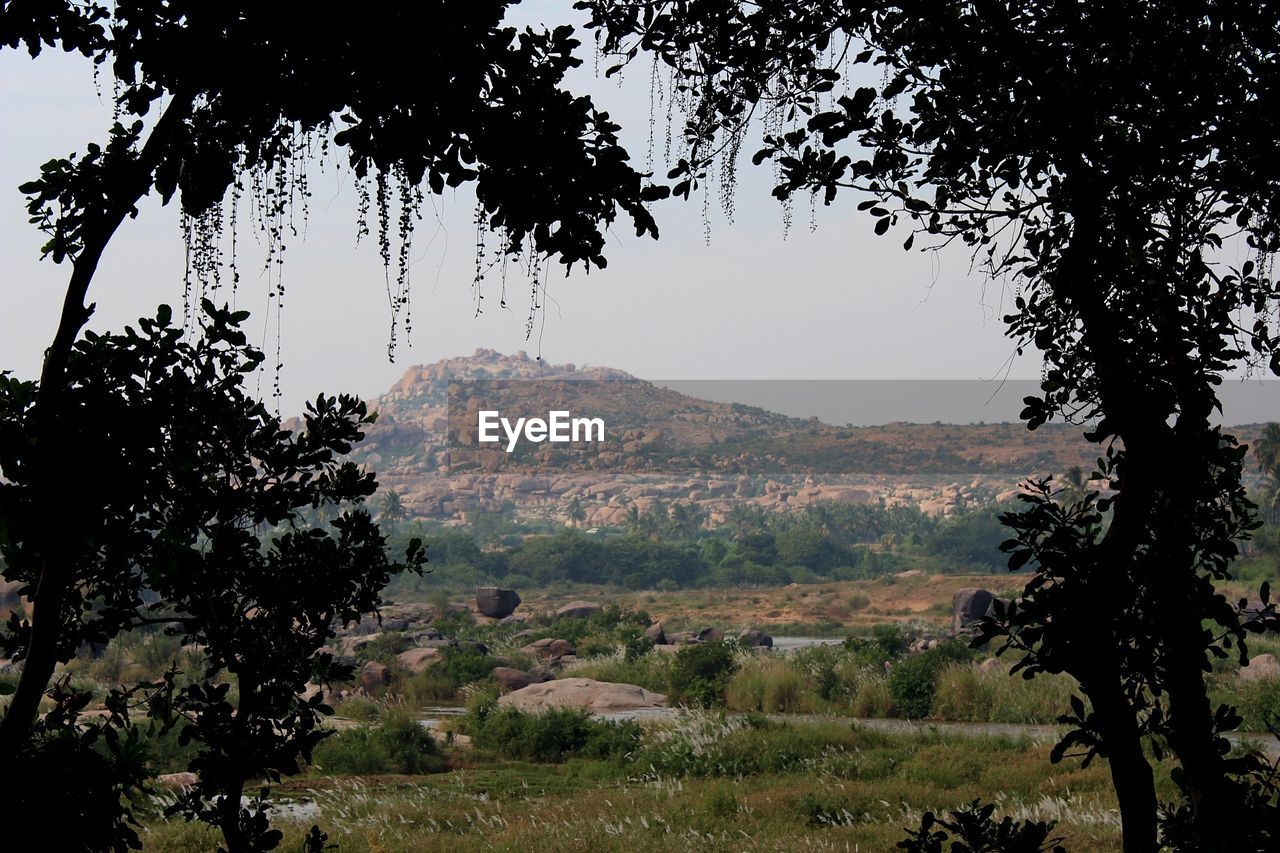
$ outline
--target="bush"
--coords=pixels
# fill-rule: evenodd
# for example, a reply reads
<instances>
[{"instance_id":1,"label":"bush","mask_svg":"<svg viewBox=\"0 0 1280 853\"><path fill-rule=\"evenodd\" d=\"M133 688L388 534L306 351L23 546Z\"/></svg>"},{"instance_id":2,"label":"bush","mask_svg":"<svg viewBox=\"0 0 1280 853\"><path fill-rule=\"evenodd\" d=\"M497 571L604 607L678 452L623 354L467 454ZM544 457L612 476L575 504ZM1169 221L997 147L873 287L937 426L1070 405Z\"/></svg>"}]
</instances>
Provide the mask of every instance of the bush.
<instances>
[{"instance_id":1,"label":"bush","mask_svg":"<svg viewBox=\"0 0 1280 853\"><path fill-rule=\"evenodd\" d=\"M572 675L608 682L633 684L655 692L666 694L672 693L671 676L675 656L651 653L632 659L625 656L621 659L610 657L577 664L572 670Z\"/></svg>"},{"instance_id":2,"label":"bush","mask_svg":"<svg viewBox=\"0 0 1280 853\"><path fill-rule=\"evenodd\" d=\"M615 644L610 638L597 635L592 635L584 638L576 644L577 656L581 658L603 657L612 654L615 649Z\"/></svg>"},{"instance_id":3,"label":"bush","mask_svg":"<svg viewBox=\"0 0 1280 853\"><path fill-rule=\"evenodd\" d=\"M360 662L377 661L386 664L392 663L396 656L412 647L412 643L407 634L402 632L384 632L377 635L375 639L359 647L354 654Z\"/></svg>"},{"instance_id":4,"label":"bush","mask_svg":"<svg viewBox=\"0 0 1280 853\"><path fill-rule=\"evenodd\" d=\"M707 708L722 705L727 685L736 668L733 646L723 640L687 645L676 653L671 672L671 688L678 701Z\"/></svg>"},{"instance_id":5,"label":"bush","mask_svg":"<svg viewBox=\"0 0 1280 853\"><path fill-rule=\"evenodd\" d=\"M1074 680L1067 676L1058 676L1042 673L1030 680L1010 676L1007 670L980 671L967 664L951 664L942 669L938 676L933 704L933 714L944 719L986 722L1052 724L1064 712L1077 689Z\"/></svg>"},{"instance_id":6,"label":"bush","mask_svg":"<svg viewBox=\"0 0 1280 853\"><path fill-rule=\"evenodd\" d=\"M969 658L968 649L958 641L947 641L924 652L898 661L890 671L887 681L888 690L899 715L907 718L920 719L931 716L939 674L948 663Z\"/></svg>"},{"instance_id":7,"label":"bush","mask_svg":"<svg viewBox=\"0 0 1280 853\"><path fill-rule=\"evenodd\" d=\"M407 701L418 706L434 702L451 700L456 696L457 690L453 677L441 666L432 666L420 673L408 676L400 683L401 692Z\"/></svg>"},{"instance_id":8,"label":"bush","mask_svg":"<svg viewBox=\"0 0 1280 853\"><path fill-rule=\"evenodd\" d=\"M741 711L758 711L767 713L808 712L816 710L804 675L791 661L766 658L758 658L751 661L732 675L725 688L725 704L731 709Z\"/></svg>"},{"instance_id":9,"label":"bush","mask_svg":"<svg viewBox=\"0 0 1280 853\"><path fill-rule=\"evenodd\" d=\"M489 705L469 714L464 724L476 747L490 751L504 758L549 762L559 762L575 757L621 761L638 746L641 732L638 725L629 721L619 723L596 720L583 711L571 709L550 709L533 715L509 708L497 708Z\"/></svg>"},{"instance_id":10,"label":"bush","mask_svg":"<svg viewBox=\"0 0 1280 853\"><path fill-rule=\"evenodd\" d=\"M445 769L445 762L433 737L418 722L402 712L387 712L376 725L351 729L328 737L317 746L313 754L313 763L329 773L346 774L381 774L388 773L419 774L439 772Z\"/></svg>"},{"instance_id":11,"label":"bush","mask_svg":"<svg viewBox=\"0 0 1280 853\"><path fill-rule=\"evenodd\" d=\"M1063 839L1049 837L1056 825L1056 821L1017 821L1007 816L997 823L993 817L994 804L980 805L980 801L975 800L967 806L952 812L945 818L928 811L922 817L920 829L916 831L908 830L907 838L898 843L897 847L910 853L933 853L944 849L943 845L950 841L949 849L956 851L1017 851L1021 853L1065 853L1065 848L1058 843Z\"/></svg>"},{"instance_id":12,"label":"bush","mask_svg":"<svg viewBox=\"0 0 1280 853\"><path fill-rule=\"evenodd\" d=\"M472 651L451 648L445 650L444 659L429 669L439 669L456 688L484 679L489 676L496 664L492 658Z\"/></svg>"},{"instance_id":13,"label":"bush","mask_svg":"<svg viewBox=\"0 0 1280 853\"><path fill-rule=\"evenodd\" d=\"M1280 723L1280 679L1266 677L1245 682L1233 674L1217 678L1220 687L1212 692L1211 699L1213 704L1227 704L1235 707L1242 719L1241 729L1251 731L1267 731L1269 727Z\"/></svg>"},{"instance_id":14,"label":"bush","mask_svg":"<svg viewBox=\"0 0 1280 853\"><path fill-rule=\"evenodd\" d=\"M624 660L629 663L633 663L652 651L655 642L650 638L643 635L630 638L624 643Z\"/></svg>"}]
</instances>

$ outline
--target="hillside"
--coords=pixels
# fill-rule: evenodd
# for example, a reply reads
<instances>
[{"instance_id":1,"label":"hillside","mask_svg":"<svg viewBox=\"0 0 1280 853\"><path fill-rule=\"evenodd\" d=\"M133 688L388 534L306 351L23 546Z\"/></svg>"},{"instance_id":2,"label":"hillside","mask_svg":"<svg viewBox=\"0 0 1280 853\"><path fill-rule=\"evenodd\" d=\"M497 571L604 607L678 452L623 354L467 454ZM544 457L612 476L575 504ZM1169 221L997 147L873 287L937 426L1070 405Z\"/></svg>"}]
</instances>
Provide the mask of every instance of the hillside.
<instances>
[{"instance_id":1,"label":"hillside","mask_svg":"<svg viewBox=\"0 0 1280 853\"><path fill-rule=\"evenodd\" d=\"M1032 433L1019 423L961 425L897 423L871 427L841 427L743 405L702 400L636 378L613 368L547 364L522 353L512 356L479 349L473 355L410 368L391 390L370 402L380 418L353 455L378 473L384 488L397 490L411 516L465 522L474 513L512 507L518 514L564 519L572 501L585 513L584 526L621 525L632 505L642 512L655 500L698 503L715 522L737 502L781 512L824 500L860 503L914 504L933 514L949 515L972 505L1010 498L1024 477L1062 473L1075 464L1089 468L1098 450L1082 440L1080 427L1052 423ZM490 407L506 411L544 411L551 405L606 418L606 442L590 448L530 444L512 454L463 448L456 442L458 430L473 429L477 395ZM1242 439L1257 429L1242 428Z\"/></svg>"}]
</instances>

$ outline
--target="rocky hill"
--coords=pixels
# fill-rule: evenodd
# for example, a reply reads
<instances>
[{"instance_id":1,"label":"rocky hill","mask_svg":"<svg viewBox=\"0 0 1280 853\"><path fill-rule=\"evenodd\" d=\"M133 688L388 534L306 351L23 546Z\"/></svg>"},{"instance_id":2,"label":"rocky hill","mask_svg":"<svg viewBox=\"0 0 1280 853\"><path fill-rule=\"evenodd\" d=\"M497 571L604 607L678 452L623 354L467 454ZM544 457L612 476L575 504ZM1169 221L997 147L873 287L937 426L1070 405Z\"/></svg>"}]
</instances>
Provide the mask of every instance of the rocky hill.
<instances>
[{"instance_id":1,"label":"rocky hill","mask_svg":"<svg viewBox=\"0 0 1280 853\"><path fill-rule=\"evenodd\" d=\"M1083 441L1079 427L1050 424L1032 433L1019 423L970 425L896 423L873 427L840 427L748 406L697 399L608 368L547 364L521 353L511 356L479 349L473 355L410 368L388 393L370 402L380 417L353 456L377 472L384 488L398 491L410 516L465 522L475 513L513 507L518 514L567 520L570 505L583 512L582 526L622 525L632 505L642 513L655 501L696 503L715 521L738 502L783 512L826 500L860 503L914 504L931 513L949 515L969 505L1010 498L1025 476L1063 473L1074 464L1090 468L1098 449ZM604 414L609 426L605 442L589 448L530 444L518 453L463 448L449 438L466 411L461 399L483 392L487 406L506 411L534 409L548 395L576 413Z\"/></svg>"}]
</instances>

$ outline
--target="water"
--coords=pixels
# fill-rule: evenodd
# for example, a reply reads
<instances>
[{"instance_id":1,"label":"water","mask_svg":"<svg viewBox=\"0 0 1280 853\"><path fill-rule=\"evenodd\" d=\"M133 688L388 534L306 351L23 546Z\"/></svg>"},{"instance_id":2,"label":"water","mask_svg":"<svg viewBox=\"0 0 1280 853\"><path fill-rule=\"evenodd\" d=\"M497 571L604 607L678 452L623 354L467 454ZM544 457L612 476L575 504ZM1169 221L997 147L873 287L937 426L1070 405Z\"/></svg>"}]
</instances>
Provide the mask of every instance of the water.
<instances>
[{"instance_id":1,"label":"water","mask_svg":"<svg viewBox=\"0 0 1280 853\"><path fill-rule=\"evenodd\" d=\"M774 636L772 649L780 651L785 651L820 645L837 645L843 642L842 638L829 637L783 636Z\"/></svg>"}]
</instances>

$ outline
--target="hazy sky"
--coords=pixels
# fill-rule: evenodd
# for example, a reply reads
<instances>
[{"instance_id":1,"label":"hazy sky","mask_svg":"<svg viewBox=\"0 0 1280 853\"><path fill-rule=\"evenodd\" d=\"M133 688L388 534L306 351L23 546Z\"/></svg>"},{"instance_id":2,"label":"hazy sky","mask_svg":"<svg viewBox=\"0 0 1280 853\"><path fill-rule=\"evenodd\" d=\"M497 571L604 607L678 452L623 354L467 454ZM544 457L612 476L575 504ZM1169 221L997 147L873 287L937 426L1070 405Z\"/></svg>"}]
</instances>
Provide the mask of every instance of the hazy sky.
<instances>
[{"instance_id":1,"label":"hazy sky","mask_svg":"<svg viewBox=\"0 0 1280 853\"><path fill-rule=\"evenodd\" d=\"M509 312L492 306L477 318L471 284L474 254L469 193L437 199L442 218L421 222L413 251L414 334L391 365L386 354L389 315L376 244L355 245L356 196L333 170L312 176L314 196L306 240L290 245L285 268L287 295L282 327L283 411L289 413L320 391L374 395L387 389L409 365L470 353L477 347L540 353L547 361L608 365L654 379L991 378L1005 374L1012 352L999 319L1011 297L968 270L967 256L958 252L941 260L900 250L906 232L875 238L870 217L855 212L853 195L817 212L817 231L810 233L808 204L797 203L790 235L784 240L780 208L769 195L769 172L751 167L744 154L735 224L728 224L713 206L711 245L704 243L701 203L668 202L656 208L662 239L639 239L620 226L611 241L607 271L551 278L545 325L526 341L527 286L512 280ZM0 368L33 377L53 331L68 268L37 260L43 236L29 224L17 185L36 176L43 160L82 151L87 142L104 140L111 106L96 95L89 63L50 52L33 62L24 53L6 50L0 56ZM92 327L112 330L163 303L181 304L184 253L176 211L149 199L137 220L126 222L107 252L89 296L99 305ZM625 144L642 167L646 158L650 109L648 75L638 70L621 84L595 78L588 53L584 70L573 80L576 90L590 93L623 125ZM247 269L239 305L253 311L256 333L262 333L267 284ZM570 3L532 3L521 14L536 18ZM1012 365L1012 377L1035 377L1037 362L1027 358ZM241 240L251 243L254 231L245 228Z\"/></svg>"}]
</instances>

